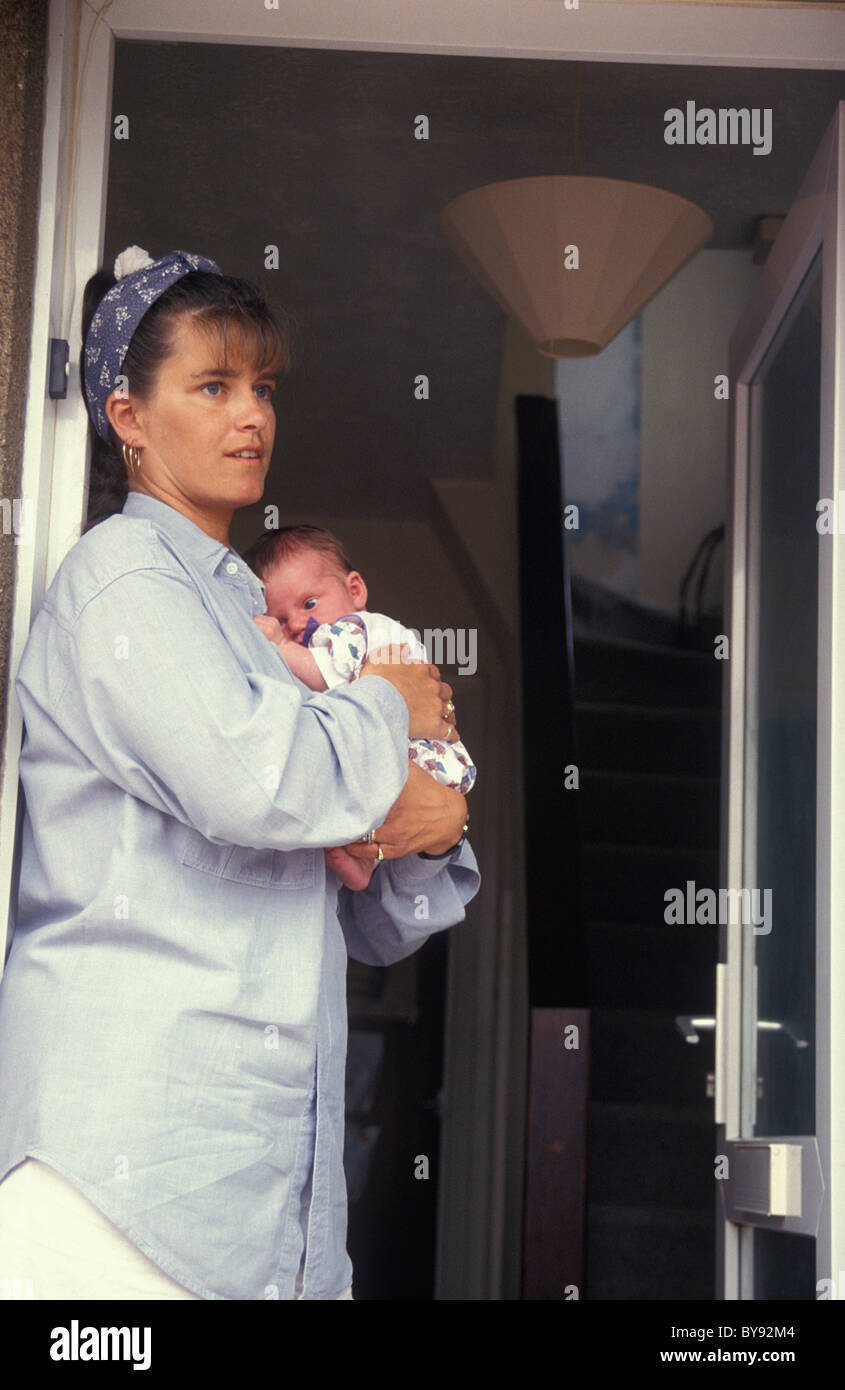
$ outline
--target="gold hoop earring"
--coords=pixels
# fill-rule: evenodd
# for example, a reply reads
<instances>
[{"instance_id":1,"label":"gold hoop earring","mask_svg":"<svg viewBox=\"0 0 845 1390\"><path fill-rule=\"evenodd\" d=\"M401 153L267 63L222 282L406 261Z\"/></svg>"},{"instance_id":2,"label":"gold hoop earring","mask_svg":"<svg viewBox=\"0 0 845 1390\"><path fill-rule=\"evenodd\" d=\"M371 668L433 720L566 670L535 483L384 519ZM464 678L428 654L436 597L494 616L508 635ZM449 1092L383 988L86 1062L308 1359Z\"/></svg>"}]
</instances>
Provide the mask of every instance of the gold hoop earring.
<instances>
[{"instance_id":1,"label":"gold hoop earring","mask_svg":"<svg viewBox=\"0 0 845 1390\"><path fill-rule=\"evenodd\" d=\"M128 470L136 473L140 472L140 460L141 452L140 448L124 443L122 447L123 458Z\"/></svg>"}]
</instances>

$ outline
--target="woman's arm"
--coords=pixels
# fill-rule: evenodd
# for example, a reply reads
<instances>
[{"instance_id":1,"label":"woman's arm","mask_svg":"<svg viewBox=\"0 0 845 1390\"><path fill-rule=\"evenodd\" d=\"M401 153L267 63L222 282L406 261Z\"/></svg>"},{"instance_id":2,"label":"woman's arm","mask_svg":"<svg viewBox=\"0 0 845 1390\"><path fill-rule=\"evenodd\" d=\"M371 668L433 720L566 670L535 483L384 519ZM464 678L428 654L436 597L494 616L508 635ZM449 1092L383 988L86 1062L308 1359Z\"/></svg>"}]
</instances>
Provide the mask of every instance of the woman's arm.
<instances>
[{"instance_id":1,"label":"woman's arm","mask_svg":"<svg viewBox=\"0 0 845 1390\"><path fill-rule=\"evenodd\" d=\"M369 680L307 699L281 666L279 676L243 669L193 582L161 559L161 549L153 539L128 572L122 556L114 576L73 572L73 603L63 603L61 623L48 593L34 622L48 627L47 642L32 646L34 669L24 653L16 684L25 721L31 704L39 704L105 778L216 842L282 850L343 844L360 837L386 814L407 779L408 705L387 680ZM416 667L427 710L439 710L439 683L421 666Z\"/></svg>"},{"instance_id":2,"label":"woman's arm","mask_svg":"<svg viewBox=\"0 0 845 1390\"><path fill-rule=\"evenodd\" d=\"M384 821L376 830L374 844L355 843L345 847L356 858L377 859L380 846L383 859L393 859L422 851L435 855L443 854L457 844L462 835L467 813L467 800L460 792L437 783L431 775L415 764L410 764L407 781Z\"/></svg>"},{"instance_id":3,"label":"woman's arm","mask_svg":"<svg viewBox=\"0 0 845 1390\"><path fill-rule=\"evenodd\" d=\"M431 935L465 919L465 906L478 892L481 879L474 853L467 841L447 860L424 860L414 854L379 864L365 890L356 892L341 887L338 898L338 915L350 957L371 965L389 965L413 953Z\"/></svg>"}]
</instances>

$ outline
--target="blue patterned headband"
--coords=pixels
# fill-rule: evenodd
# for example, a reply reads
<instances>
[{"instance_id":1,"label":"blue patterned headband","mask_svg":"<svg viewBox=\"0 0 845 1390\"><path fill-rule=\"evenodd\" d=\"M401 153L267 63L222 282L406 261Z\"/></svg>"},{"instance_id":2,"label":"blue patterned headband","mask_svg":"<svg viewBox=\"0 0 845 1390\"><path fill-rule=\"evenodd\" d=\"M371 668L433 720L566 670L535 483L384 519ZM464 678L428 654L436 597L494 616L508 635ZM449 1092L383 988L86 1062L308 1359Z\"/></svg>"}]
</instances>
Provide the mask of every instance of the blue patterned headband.
<instances>
[{"instance_id":1,"label":"blue patterned headband","mask_svg":"<svg viewBox=\"0 0 845 1390\"><path fill-rule=\"evenodd\" d=\"M85 391L88 411L97 433L106 441L109 436L105 403L114 389L133 335L142 318L155 300L172 284L194 269L222 275L217 263L199 255L177 250L155 261L142 248L130 246L115 259L114 271L118 283L106 293L94 313L85 342Z\"/></svg>"}]
</instances>

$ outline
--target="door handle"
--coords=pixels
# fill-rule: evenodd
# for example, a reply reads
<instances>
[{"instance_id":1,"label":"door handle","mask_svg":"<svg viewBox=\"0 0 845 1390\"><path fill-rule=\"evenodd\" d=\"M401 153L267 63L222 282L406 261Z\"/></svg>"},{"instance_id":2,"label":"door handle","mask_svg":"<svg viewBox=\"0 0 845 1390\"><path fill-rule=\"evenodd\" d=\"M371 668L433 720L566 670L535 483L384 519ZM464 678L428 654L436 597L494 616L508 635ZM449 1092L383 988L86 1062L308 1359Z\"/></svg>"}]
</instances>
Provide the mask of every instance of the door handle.
<instances>
[{"instance_id":1,"label":"door handle","mask_svg":"<svg viewBox=\"0 0 845 1390\"><path fill-rule=\"evenodd\" d=\"M686 1016L677 1016L675 1021L678 1029L688 1044L697 1044L700 1040L699 1031L714 1031L716 1026L716 1020L712 1017ZM796 1048L805 1048L809 1046L808 1041L799 1037L792 1026L786 1022L776 1021L758 1020L757 1025L758 1031L775 1032L782 1032L791 1038Z\"/></svg>"},{"instance_id":2,"label":"door handle","mask_svg":"<svg viewBox=\"0 0 845 1390\"><path fill-rule=\"evenodd\" d=\"M687 1043L696 1044L700 1042L699 1030L704 1031L714 1031L716 1026L716 1019L712 1017L686 1016L677 1016L675 1020L678 1029Z\"/></svg>"}]
</instances>

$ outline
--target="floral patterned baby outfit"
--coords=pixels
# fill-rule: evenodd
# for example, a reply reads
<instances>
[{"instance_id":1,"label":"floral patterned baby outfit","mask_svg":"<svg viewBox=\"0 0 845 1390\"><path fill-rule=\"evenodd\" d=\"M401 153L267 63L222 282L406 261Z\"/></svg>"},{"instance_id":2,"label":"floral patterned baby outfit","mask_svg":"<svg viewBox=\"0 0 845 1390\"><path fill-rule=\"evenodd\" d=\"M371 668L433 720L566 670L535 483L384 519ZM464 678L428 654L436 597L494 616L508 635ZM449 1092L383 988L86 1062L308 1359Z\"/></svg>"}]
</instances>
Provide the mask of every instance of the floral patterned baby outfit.
<instances>
[{"instance_id":1,"label":"floral patterned baby outfit","mask_svg":"<svg viewBox=\"0 0 845 1390\"><path fill-rule=\"evenodd\" d=\"M344 615L335 622L319 624L313 619L309 619L302 638L303 645L308 646L329 689L356 680L368 656L381 647L394 644L409 644L412 659L429 660L424 647L414 632L404 628L399 622L382 614L361 611ZM476 769L462 741L448 743L437 740L415 739L409 743L409 759L428 772L440 783L466 794L474 786Z\"/></svg>"}]
</instances>

